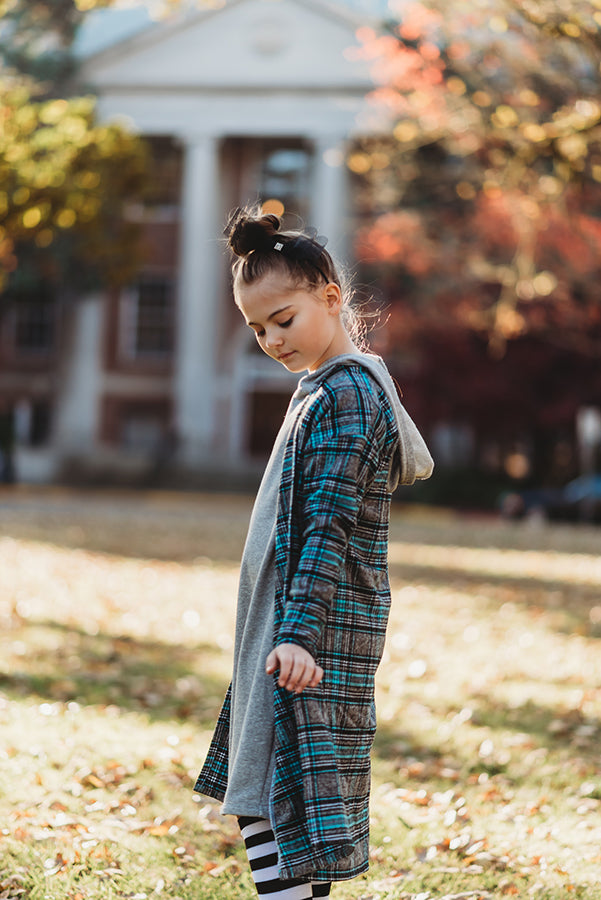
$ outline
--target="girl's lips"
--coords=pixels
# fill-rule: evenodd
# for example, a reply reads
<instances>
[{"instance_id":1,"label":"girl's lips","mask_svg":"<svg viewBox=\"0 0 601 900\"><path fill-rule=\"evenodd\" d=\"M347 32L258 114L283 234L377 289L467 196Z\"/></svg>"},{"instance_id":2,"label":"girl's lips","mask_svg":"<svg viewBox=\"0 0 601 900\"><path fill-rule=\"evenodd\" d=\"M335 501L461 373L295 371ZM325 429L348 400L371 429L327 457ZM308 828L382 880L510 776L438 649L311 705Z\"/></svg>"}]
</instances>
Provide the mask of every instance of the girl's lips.
<instances>
[{"instance_id":1,"label":"girl's lips","mask_svg":"<svg viewBox=\"0 0 601 900\"><path fill-rule=\"evenodd\" d=\"M297 351L290 351L290 352L283 354L278 357L279 361L283 362L290 358Z\"/></svg>"}]
</instances>

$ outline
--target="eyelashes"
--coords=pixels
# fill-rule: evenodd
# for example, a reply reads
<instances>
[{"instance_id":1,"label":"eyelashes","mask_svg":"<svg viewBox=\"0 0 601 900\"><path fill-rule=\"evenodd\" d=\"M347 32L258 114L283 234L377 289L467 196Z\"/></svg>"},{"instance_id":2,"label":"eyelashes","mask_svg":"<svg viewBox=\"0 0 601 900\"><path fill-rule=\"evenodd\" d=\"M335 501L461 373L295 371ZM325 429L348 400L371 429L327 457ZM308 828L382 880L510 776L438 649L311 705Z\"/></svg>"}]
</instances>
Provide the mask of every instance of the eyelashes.
<instances>
[{"instance_id":1,"label":"eyelashes","mask_svg":"<svg viewBox=\"0 0 601 900\"><path fill-rule=\"evenodd\" d=\"M294 319L294 315L287 320L283 322L277 323L278 327L285 329L291 326ZM256 330L255 334L258 339L265 336L265 330Z\"/></svg>"}]
</instances>

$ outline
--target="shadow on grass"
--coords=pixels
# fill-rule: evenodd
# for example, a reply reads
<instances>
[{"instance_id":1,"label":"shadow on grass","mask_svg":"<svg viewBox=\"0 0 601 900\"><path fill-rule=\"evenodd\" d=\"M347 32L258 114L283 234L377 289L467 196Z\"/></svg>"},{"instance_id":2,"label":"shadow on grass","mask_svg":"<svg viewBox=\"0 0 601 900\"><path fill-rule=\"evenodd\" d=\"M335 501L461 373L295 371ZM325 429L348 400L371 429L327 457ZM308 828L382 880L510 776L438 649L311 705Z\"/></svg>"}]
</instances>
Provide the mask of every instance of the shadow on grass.
<instances>
[{"instance_id":1,"label":"shadow on grass","mask_svg":"<svg viewBox=\"0 0 601 900\"><path fill-rule=\"evenodd\" d=\"M22 627L13 637L26 651L14 660L11 672L0 673L0 690L14 698L32 695L44 701L76 702L82 705L115 706L127 711L143 711L152 719L192 718L201 725L213 724L219 711L227 685L223 678L211 672L222 651L214 645L204 644L192 648L166 643L100 633L91 635L76 627L50 622L36 622ZM55 640L60 632L60 641Z\"/></svg>"},{"instance_id":2,"label":"shadow on grass","mask_svg":"<svg viewBox=\"0 0 601 900\"><path fill-rule=\"evenodd\" d=\"M578 709L564 711L528 700L516 708L493 699L474 698L469 704L473 711L469 721L457 727L447 738L424 740L412 730L410 721L387 722L379 723L374 744L374 755L380 760L401 768L411 761L419 765L412 768L411 779L418 781L430 781L433 777L442 781L463 779L475 773L497 774L504 773L509 779L522 780L524 759L529 752L540 750L557 753L563 759L566 753L581 762L587 760L593 768L597 767L599 741L601 737L601 720L597 717L586 716ZM534 783L540 777L541 784L548 777L537 763L527 778ZM478 755L478 747L484 736L491 741L491 753L482 758ZM448 722L455 710L436 710L436 718ZM515 758L504 752L507 746L515 746ZM566 772L567 781L573 780L573 772ZM518 739L507 741L508 734Z\"/></svg>"},{"instance_id":3,"label":"shadow on grass","mask_svg":"<svg viewBox=\"0 0 601 900\"><path fill-rule=\"evenodd\" d=\"M472 724L478 727L485 727L492 730L510 731L531 737L538 745L548 749L569 748L583 752L596 750L601 736L601 720L597 716L584 715L581 709L577 708L566 710L542 705L530 699L517 706L509 706L498 701L476 702L473 706Z\"/></svg>"},{"instance_id":4,"label":"shadow on grass","mask_svg":"<svg viewBox=\"0 0 601 900\"><path fill-rule=\"evenodd\" d=\"M17 540L36 541L68 549L83 550L131 558L191 563L199 559L209 559L215 563L235 564L239 562L250 517L251 499L244 495L201 495L197 498L183 494L179 497L161 499L160 495L122 494L115 492L111 499L103 499L95 491L66 492L62 497L15 498L12 504L0 498L0 534Z\"/></svg>"},{"instance_id":5,"label":"shadow on grass","mask_svg":"<svg viewBox=\"0 0 601 900\"><path fill-rule=\"evenodd\" d=\"M533 577L520 577L490 573L478 573L462 570L402 563L390 563L389 570L391 581L425 585L429 587L478 592L481 602L493 611L507 601L523 607L556 613L552 629L563 634L577 633L588 637L601 638L601 621L591 621L591 610L599 607L600 587L595 585L574 584L568 581L547 581Z\"/></svg>"}]
</instances>

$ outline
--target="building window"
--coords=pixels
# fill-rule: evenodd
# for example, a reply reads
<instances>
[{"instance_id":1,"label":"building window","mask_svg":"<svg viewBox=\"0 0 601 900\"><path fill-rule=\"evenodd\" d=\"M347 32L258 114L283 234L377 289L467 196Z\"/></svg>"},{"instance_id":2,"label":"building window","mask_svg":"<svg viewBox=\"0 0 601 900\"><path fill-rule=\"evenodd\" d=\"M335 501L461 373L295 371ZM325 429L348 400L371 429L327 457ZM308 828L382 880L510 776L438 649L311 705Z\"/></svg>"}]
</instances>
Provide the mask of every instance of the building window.
<instances>
[{"instance_id":1,"label":"building window","mask_svg":"<svg viewBox=\"0 0 601 900\"><path fill-rule=\"evenodd\" d=\"M20 354L47 354L54 349L56 337L56 323L57 313L56 304L53 300L43 299L19 299L14 306L14 342L15 350Z\"/></svg>"},{"instance_id":2,"label":"building window","mask_svg":"<svg viewBox=\"0 0 601 900\"><path fill-rule=\"evenodd\" d=\"M137 356L150 355L163 356L171 352L172 340L172 321L171 286L164 281L147 281L139 283L135 337L135 351Z\"/></svg>"},{"instance_id":3,"label":"building window","mask_svg":"<svg viewBox=\"0 0 601 900\"><path fill-rule=\"evenodd\" d=\"M310 212L312 172L314 150L311 143L301 137L275 138L229 137L222 144L223 183L225 190L225 208L255 203L257 199L263 204L267 204L267 210L288 216L290 220L285 227L298 228L299 220L305 223Z\"/></svg>"},{"instance_id":4,"label":"building window","mask_svg":"<svg viewBox=\"0 0 601 900\"><path fill-rule=\"evenodd\" d=\"M122 300L121 344L123 356L129 359L166 359L171 355L173 347L173 286L170 280L159 278L148 278L140 281L135 288L124 293Z\"/></svg>"},{"instance_id":5,"label":"building window","mask_svg":"<svg viewBox=\"0 0 601 900\"><path fill-rule=\"evenodd\" d=\"M14 434L16 442L22 446L36 447L45 445L50 440L51 426L51 405L46 399L36 399L22 398L14 405L13 412Z\"/></svg>"},{"instance_id":6,"label":"building window","mask_svg":"<svg viewBox=\"0 0 601 900\"><path fill-rule=\"evenodd\" d=\"M183 159L182 148L172 136L147 136L145 140L149 149L150 161L149 167L150 171L149 186L145 196L145 206L150 207L177 207L180 201Z\"/></svg>"},{"instance_id":7,"label":"building window","mask_svg":"<svg viewBox=\"0 0 601 900\"><path fill-rule=\"evenodd\" d=\"M300 216L303 221L306 219L308 212L312 155L308 148L299 142L295 147L294 143L285 144L265 141L262 148L259 181L259 195L263 202L281 202L282 211L293 216Z\"/></svg>"}]
</instances>

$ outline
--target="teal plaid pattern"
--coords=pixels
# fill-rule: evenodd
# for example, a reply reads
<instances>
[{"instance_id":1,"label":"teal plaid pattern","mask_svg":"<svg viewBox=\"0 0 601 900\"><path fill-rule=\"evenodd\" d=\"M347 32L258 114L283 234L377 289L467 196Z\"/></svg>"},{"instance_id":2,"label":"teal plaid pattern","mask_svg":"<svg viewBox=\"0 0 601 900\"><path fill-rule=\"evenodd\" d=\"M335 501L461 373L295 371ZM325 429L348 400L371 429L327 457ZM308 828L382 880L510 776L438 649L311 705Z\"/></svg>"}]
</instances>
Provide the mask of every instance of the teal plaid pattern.
<instances>
[{"instance_id":1,"label":"teal plaid pattern","mask_svg":"<svg viewBox=\"0 0 601 900\"><path fill-rule=\"evenodd\" d=\"M375 731L374 677L383 652L390 602L387 556L391 479L399 439L394 414L387 395L363 366L346 364L329 371L315 391L306 397L286 449L280 486L275 552L276 582L274 644L290 642L303 646L313 654L326 673L319 686L296 696L280 688L274 678L276 765L270 801L270 817L279 851L279 874L282 879L305 877L318 881L346 880L368 869L370 753ZM206 760L194 789L222 800L227 783L227 750L229 715L229 691Z\"/></svg>"}]
</instances>

